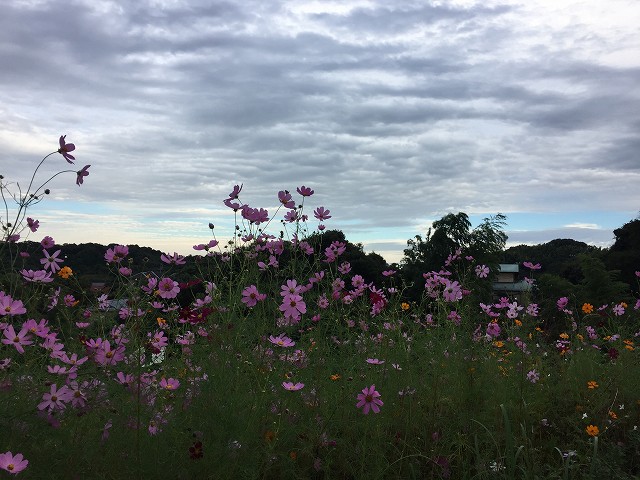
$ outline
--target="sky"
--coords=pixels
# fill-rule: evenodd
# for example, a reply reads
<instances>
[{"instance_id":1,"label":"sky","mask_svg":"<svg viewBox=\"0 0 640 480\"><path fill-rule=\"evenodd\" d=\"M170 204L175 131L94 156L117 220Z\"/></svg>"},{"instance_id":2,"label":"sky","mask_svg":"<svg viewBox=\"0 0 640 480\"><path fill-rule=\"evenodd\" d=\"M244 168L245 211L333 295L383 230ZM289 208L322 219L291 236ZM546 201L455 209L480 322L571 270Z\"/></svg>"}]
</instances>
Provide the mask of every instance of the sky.
<instances>
[{"instance_id":1,"label":"sky","mask_svg":"<svg viewBox=\"0 0 640 480\"><path fill-rule=\"evenodd\" d=\"M310 232L319 226L312 212L321 205L332 212L325 228L343 230L347 239L394 262L400 260L408 239L425 234L432 222L449 213L466 212L475 227L483 218L500 213L507 216L508 245L544 243L556 238L571 238L605 248L613 242L613 230L638 216L640 203L640 2L634 0L472 0L432 1L342 0L338 1L274 0L4 0L0 22L0 171L9 189L25 191L40 159L57 149L60 134L76 145L74 166L57 154L44 161L33 182L36 187L61 170L70 170L47 183L51 193L27 212L42 225L36 233L23 232L23 237L38 241L49 234L59 243L86 242L136 244L168 252L193 253L192 246L211 240L210 222L219 241L234 234L234 212L223 204L235 185L244 185L239 199L254 208L266 208L273 219L264 231L278 236L285 208L278 209L278 191L289 190L300 204L297 186L309 186L316 192L304 202ZM82 187L75 184L76 174L85 165L92 165ZM16 205L8 198L9 216L16 213Z\"/></svg>"}]
</instances>

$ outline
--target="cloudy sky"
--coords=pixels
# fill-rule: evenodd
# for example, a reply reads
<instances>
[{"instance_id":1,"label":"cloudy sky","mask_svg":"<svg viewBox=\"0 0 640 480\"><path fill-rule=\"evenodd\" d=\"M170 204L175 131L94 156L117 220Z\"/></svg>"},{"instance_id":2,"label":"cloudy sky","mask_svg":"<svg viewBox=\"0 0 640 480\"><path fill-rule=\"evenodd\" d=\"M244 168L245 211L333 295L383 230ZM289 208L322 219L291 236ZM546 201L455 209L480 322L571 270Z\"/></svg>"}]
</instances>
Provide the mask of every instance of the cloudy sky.
<instances>
[{"instance_id":1,"label":"cloudy sky","mask_svg":"<svg viewBox=\"0 0 640 480\"><path fill-rule=\"evenodd\" d=\"M272 0L4 0L0 22L0 123L1 175L25 189L40 158L56 149L59 134L76 144L76 165L68 165L59 154L48 158L37 174L36 184L60 170L92 165L82 188L75 185L75 172L62 175L50 182L51 194L29 212L42 226L30 239L51 235L59 242L134 243L184 253L211 238L207 223L214 222L217 238L227 238L232 230L234 213L222 204L235 184L244 184L240 200L275 215L278 191L305 185L316 190L304 205L329 208L332 216L325 226L343 230L348 239L397 262L407 241L447 213L465 211L476 226L483 217L500 212L507 215L509 244L540 243L556 238L572 238L601 246L611 244L612 230L637 217L640 206L640 2L633 0L451 0L432 1L342 0L338 1ZM268 229L278 235L283 209Z\"/></svg>"}]
</instances>

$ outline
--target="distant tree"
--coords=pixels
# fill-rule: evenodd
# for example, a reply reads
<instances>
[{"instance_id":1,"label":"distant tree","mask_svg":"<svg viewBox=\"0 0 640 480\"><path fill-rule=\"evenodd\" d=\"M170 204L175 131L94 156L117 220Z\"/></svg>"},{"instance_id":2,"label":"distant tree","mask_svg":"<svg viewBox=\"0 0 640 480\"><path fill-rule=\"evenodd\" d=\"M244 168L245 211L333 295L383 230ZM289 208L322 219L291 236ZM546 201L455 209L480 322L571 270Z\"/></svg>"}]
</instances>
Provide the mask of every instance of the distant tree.
<instances>
[{"instance_id":1,"label":"distant tree","mask_svg":"<svg viewBox=\"0 0 640 480\"><path fill-rule=\"evenodd\" d=\"M640 217L625 224L621 227L613 231L615 238L615 242L610 248L605 257L605 261L607 268L620 271L620 280L626 283L637 292L638 290L638 278L635 274L635 271L640 271Z\"/></svg>"},{"instance_id":2,"label":"distant tree","mask_svg":"<svg viewBox=\"0 0 640 480\"><path fill-rule=\"evenodd\" d=\"M463 212L455 214L448 214L433 223L424 240L419 234L408 241L401 264L403 277L410 287L406 292L410 298L418 298L423 288L422 273L437 270L443 267L446 259L460 247L465 255L471 255L480 263L495 265L506 244L507 236L504 230L506 223L506 216L499 214L483 219L482 223L472 230L470 221L467 214Z\"/></svg>"},{"instance_id":3,"label":"distant tree","mask_svg":"<svg viewBox=\"0 0 640 480\"><path fill-rule=\"evenodd\" d=\"M581 284L579 303L587 302L596 305L600 305L629 298L631 293L629 284L618 280L620 272L607 270L604 262L597 256L585 254L581 254L578 258L582 269L583 278Z\"/></svg>"}]
</instances>

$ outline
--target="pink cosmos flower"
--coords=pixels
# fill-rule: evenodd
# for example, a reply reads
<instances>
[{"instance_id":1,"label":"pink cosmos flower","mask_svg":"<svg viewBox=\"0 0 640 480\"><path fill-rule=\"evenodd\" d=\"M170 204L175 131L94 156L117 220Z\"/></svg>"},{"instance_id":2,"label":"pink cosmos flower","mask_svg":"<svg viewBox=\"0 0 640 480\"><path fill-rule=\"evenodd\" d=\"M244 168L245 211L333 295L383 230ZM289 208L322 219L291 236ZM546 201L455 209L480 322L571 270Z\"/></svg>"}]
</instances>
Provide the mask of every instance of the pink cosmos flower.
<instances>
[{"instance_id":1,"label":"pink cosmos flower","mask_svg":"<svg viewBox=\"0 0 640 480\"><path fill-rule=\"evenodd\" d=\"M152 337L149 332L150 339L150 343L155 350L160 350L168 345L168 339L165 335L163 331L156 331Z\"/></svg>"},{"instance_id":2,"label":"pink cosmos flower","mask_svg":"<svg viewBox=\"0 0 640 480\"><path fill-rule=\"evenodd\" d=\"M75 145L72 143L66 144L65 139L67 135L64 135L59 137L59 145L60 147L57 152L61 154L65 159L68 163L73 164L75 159L75 157L68 152L75 151Z\"/></svg>"},{"instance_id":3,"label":"pink cosmos flower","mask_svg":"<svg viewBox=\"0 0 640 480\"><path fill-rule=\"evenodd\" d=\"M241 185L236 185L234 186L232 191L229 195L229 199L232 200L233 200L237 199L243 187L242 183Z\"/></svg>"},{"instance_id":4,"label":"pink cosmos flower","mask_svg":"<svg viewBox=\"0 0 640 480\"><path fill-rule=\"evenodd\" d=\"M250 207L247 205L242 205L242 216L251 223L254 224L259 225L268 221L269 220L268 211L262 208L255 209Z\"/></svg>"},{"instance_id":5,"label":"pink cosmos flower","mask_svg":"<svg viewBox=\"0 0 640 480\"><path fill-rule=\"evenodd\" d=\"M23 354L25 350L24 350L23 346L29 345L33 343L33 342L29 340L30 336L29 335L30 333L28 327L23 325L22 329L16 335L13 325L9 325L4 329L3 333L6 338L2 338L2 343L8 345L12 345L16 348L19 353Z\"/></svg>"},{"instance_id":6,"label":"pink cosmos flower","mask_svg":"<svg viewBox=\"0 0 640 480\"><path fill-rule=\"evenodd\" d=\"M21 453L17 453L15 456L9 451L0 454L0 468L12 474L17 474L22 471L26 468L29 462L25 459Z\"/></svg>"},{"instance_id":7,"label":"pink cosmos flower","mask_svg":"<svg viewBox=\"0 0 640 480\"><path fill-rule=\"evenodd\" d=\"M387 270L382 272L382 275L387 277L392 276L396 273L396 270Z\"/></svg>"},{"instance_id":8,"label":"pink cosmos flower","mask_svg":"<svg viewBox=\"0 0 640 480\"><path fill-rule=\"evenodd\" d=\"M384 360L380 360L376 358L369 358L365 361L369 364L376 365L380 365L385 363L385 361Z\"/></svg>"},{"instance_id":9,"label":"pink cosmos flower","mask_svg":"<svg viewBox=\"0 0 640 480\"><path fill-rule=\"evenodd\" d=\"M304 386L304 384L299 382L294 384L293 382L282 382L282 385L286 390L293 391L301 390Z\"/></svg>"},{"instance_id":10,"label":"pink cosmos flower","mask_svg":"<svg viewBox=\"0 0 640 480\"><path fill-rule=\"evenodd\" d=\"M266 299L266 294L261 294L255 285L251 285L247 287L242 291L242 297L241 301L249 308L253 307L259 302L257 301L262 301Z\"/></svg>"},{"instance_id":11,"label":"pink cosmos flower","mask_svg":"<svg viewBox=\"0 0 640 480\"><path fill-rule=\"evenodd\" d=\"M485 265L477 265L475 268L475 272L477 277L480 278L486 278L490 272L489 268Z\"/></svg>"},{"instance_id":12,"label":"pink cosmos flower","mask_svg":"<svg viewBox=\"0 0 640 480\"><path fill-rule=\"evenodd\" d=\"M55 242L53 238L49 236L45 236L41 241L41 246L45 249L49 249L54 247L55 246Z\"/></svg>"},{"instance_id":13,"label":"pink cosmos flower","mask_svg":"<svg viewBox=\"0 0 640 480\"><path fill-rule=\"evenodd\" d=\"M84 178L85 177L89 175L89 173L88 169L89 169L91 165L85 165L82 169L76 172L77 173L76 184L79 186L83 184Z\"/></svg>"},{"instance_id":14,"label":"pink cosmos flower","mask_svg":"<svg viewBox=\"0 0 640 480\"><path fill-rule=\"evenodd\" d=\"M13 300L11 296L3 294L5 293L0 291L0 316L4 316L7 315L11 316L24 314L27 311L22 301L20 300Z\"/></svg>"},{"instance_id":15,"label":"pink cosmos flower","mask_svg":"<svg viewBox=\"0 0 640 480\"><path fill-rule=\"evenodd\" d=\"M559 310L563 310L568 304L569 300L567 297L561 297L557 302L557 306Z\"/></svg>"},{"instance_id":16,"label":"pink cosmos flower","mask_svg":"<svg viewBox=\"0 0 640 480\"><path fill-rule=\"evenodd\" d=\"M286 191L279 191L278 194L278 198L281 204L286 208L291 208L289 209L295 208L295 203L292 199L292 197L288 190L284 190Z\"/></svg>"},{"instance_id":17,"label":"pink cosmos flower","mask_svg":"<svg viewBox=\"0 0 640 480\"><path fill-rule=\"evenodd\" d=\"M163 389L168 390L175 390L179 387L180 383L177 379L172 378L166 379L163 377L160 382L159 386Z\"/></svg>"},{"instance_id":18,"label":"pink cosmos flower","mask_svg":"<svg viewBox=\"0 0 640 480\"><path fill-rule=\"evenodd\" d=\"M452 302L462 299L463 294L462 293L461 287L457 281L452 282L445 278L445 287L443 292L443 296L445 301Z\"/></svg>"},{"instance_id":19,"label":"pink cosmos flower","mask_svg":"<svg viewBox=\"0 0 640 480\"><path fill-rule=\"evenodd\" d=\"M272 343L281 347L291 347L295 345L294 341L288 337L281 334L282 335L276 336L278 337L271 335L268 340Z\"/></svg>"},{"instance_id":20,"label":"pink cosmos flower","mask_svg":"<svg viewBox=\"0 0 640 480\"><path fill-rule=\"evenodd\" d=\"M382 400L379 398L381 395L376 389L374 384L369 387L365 387L360 394L357 395L358 402L356 405L357 408L363 408L363 414L368 414L371 409L376 414L380 412L380 408L383 404Z\"/></svg>"},{"instance_id":21,"label":"pink cosmos flower","mask_svg":"<svg viewBox=\"0 0 640 480\"><path fill-rule=\"evenodd\" d=\"M14 235L10 235L7 239L8 242L13 243L17 242L20 238L21 237L20 234L12 234Z\"/></svg>"},{"instance_id":22,"label":"pink cosmos flower","mask_svg":"<svg viewBox=\"0 0 640 480\"><path fill-rule=\"evenodd\" d=\"M284 216L285 221L290 223L295 222L298 218L298 214L296 210L292 209L293 210L289 210Z\"/></svg>"},{"instance_id":23,"label":"pink cosmos flower","mask_svg":"<svg viewBox=\"0 0 640 480\"><path fill-rule=\"evenodd\" d=\"M61 259L57 257L61 254L61 250L58 250L52 254L49 254L45 248L43 251L44 258L40 259L40 262L45 270L47 269L51 270L54 274L62 268L57 264L65 262Z\"/></svg>"},{"instance_id":24,"label":"pink cosmos flower","mask_svg":"<svg viewBox=\"0 0 640 480\"><path fill-rule=\"evenodd\" d=\"M42 401L38 406L38 410L44 410L46 409L50 411L58 409L59 410L63 410L71 399L71 393L68 387L64 384L59 390L56 384L51 384L50 392L43 394Z\"/></svg>"},{"instance_id":25,"label":"pink cosmos flower","mask_svg":"<svg viewBox=\"0 0 640 480\"><path fill-rule=\"evenodd\" d=\"M541 265L538 263L534 264L531 262L525 261L524 263L523 261L523 266L530 269L531 270L537 270L541 269Z\"/></svg>"},{"instance_id":26,"label":"pink cosmos flower","mask_svg":"<svg viewBox=\"0 0 640 480\"><path fill-rule=\"evenodd\" d=\"M117 245L112 248L108 248L104 256L105 260L109 263L119 263L128 255L129 251L128 247L123 245Z\"/></svg>"},{"instance_id":27,"label":"pink cosmos flower","mask_svg":"<svg viewBox=\"0 0 640 480\"><path fill-rule=\"evenodd\" d=\"M290 294L285 296L282 303L278 309L283 312L285 318L298 319L300 318L300 315L306 313L306 305L301 296L296 294Z\"/></svg>"},{"instance_id":28,"label":"pink cosmos flower","mask_svg":"<svg viewBox=\"0 0 640 480\"><path fill-rule=\"evenodd\" d=\"M300 291L302 287L299 285L297 285L297 281L294 279L290 279L286 281L286 284L281 286L281 290L280 294L284 297L288 295L294 294L298 294Z\"/></svg>"},{"instance_id":29,"label":"pink cosmos flower","mask_svg":"<svg viewBox=\"0 0 640 480\"><path fill-rule=\"evenodd\" d=\"M208 251L209 249L214 247L218 245L219 242L216 240L210 240L208 244L202 244L194 245L192 249L197 250L199 251L204 250Z\"/></svg>"},{"instance_id":30,"label":"pink cosmos flower","mask_svg":"<svg viewBox=\"0 0 640 480\"><path fill-rule=\"evenodd\" d=\"M348 262L344 262L338 267L338 271L342 274L345 275L349 273L351 270L351 264Z\"/></svg>"},{"instance_id":31,"label":"pink cosmos flower","mask_svg":"<svg viewBox=\"0 0 640 480\"><path fill-rule=\"evenodd\" d=\"M27 220L27 225L31 232L36 232L39 227L39 221L37 220L35 220L30 217L28 217Z\"/></svg>"},{"instance_id":32,"label":"pink cosmos flower","mask_svg":"<svg viewBox=\"0 0 640 480\"><path fill-rule=\"evenodd\" d=\"M97 363L101 365L114 365L118 362L124 360L125 345L116 346L115 350L111 349L110 341L105 340L100 343L98 348L96 349L94 358Z\"/></svg>"},{"instance_id":33,"label":"pink cosmos flower","mask_svg":"<svg viewBox=\"0 0 640 480\"><path fill-rule=\"evenodd\" d=\"M39 322L34 319L28 319L23 326L29 330L29 333L34 334L41 338L46 338L49 333L50 329L47 323L48 323L46 319L41 319Z\"/></svg>"},{"instance_id":34,"label":"pink cosmos flower","mask_svg":"<svg viewBox=\"0 0 640 480\"><path fill-rule=\"evenodd\" d=\"M487 335L494 338L499 336L501 331L501 329L497 322L492 322L488 324L486 331Z\"/></svg>"},{"instance_id":35,"label":"pink cosmos flower","mask_svg":"<svg viewBox=\"0 0 640 480\"><path fill-rule=\"evenodd\" d=\"M20 273L22 274L23 278L27 281L37 283L49 283L53 281L52 272L48 272L45 270L39 270L35 271L30 269L30 270L23 269Z\"/></svg>"},{"instance_id":36,"label":"pink cosmos flower","mask_svg":"<svg viewBox=\"0 0 640 480\"><path fill-rule=\"evenodd\" d=\"M613 312L615 316L619 316L624 315L625 311L625 310L624 306L620 304L616 304L612 309Z\"/></svg>"},{"instance_id":37,"label":"pink cosmos flower","mask_svg":"<svg viewBox=\"0 0 640 480\"><path fill-rule=\"evenodd\" d=\"M320 221L324 221L327 220L332 217L330 214L330 210L325 209L322 205L321 207L316 208L314 211L314 217Z\"/></svg>"},{"instance_id":38,"label":"pink cosmos flower","mask_svg":"<svg viewBox=\"0 0 640 480\"><path fill-rule=\"evenodd\" d=\"M296 189L297 193L304 197L308 197L314 194L314 190L310 188L303 185Z\"/></svg>"},{"instance_id":39,"label":"pink cosmos flower","mask_svg":"<svg viewBox=\"0 0 640 480\"><path fill-rule=\"evenodd\" d=\"M180 288L177 282L169 278L165 277L158 282L158 295L165 299L170 299L175 298L180 291Z\"/></svg>"},{"instance_id":40,"label":"pink cosmos flower","mask_svg":"<svg viewBox=\"0 0 640 480\"><path fill-rule=\"evenodd\" d=\"M240 203L236 202L233 202L232 199L228 198L223 201L224 205L225 205L235 211L239 210L241 207Z\"/></svg>"},{"instance_id":41,"label":"pink cosmos flower","mask_svg":"<svg viewBox=\"0 0 640 480\"><path fill-rule=\"evenodd\" d=\"M132 269L128 267L124 266L123 266L118 269L118 272L122 275L126 277L131 275L132 273Z\"/></svg>"},{"instance_id":42,"label":"pink cosmos flower","mask_svg":"<svg viewBox=\"0 0 640 480\"><path fill-rule=\"evenodd\" d=\"M165 254L163 253L161 256L161 261L167 264L180 265L184 265L186 262L184 256L180 255L176 252L174 252L173 255Z\"/></svg>"}]
</instances>

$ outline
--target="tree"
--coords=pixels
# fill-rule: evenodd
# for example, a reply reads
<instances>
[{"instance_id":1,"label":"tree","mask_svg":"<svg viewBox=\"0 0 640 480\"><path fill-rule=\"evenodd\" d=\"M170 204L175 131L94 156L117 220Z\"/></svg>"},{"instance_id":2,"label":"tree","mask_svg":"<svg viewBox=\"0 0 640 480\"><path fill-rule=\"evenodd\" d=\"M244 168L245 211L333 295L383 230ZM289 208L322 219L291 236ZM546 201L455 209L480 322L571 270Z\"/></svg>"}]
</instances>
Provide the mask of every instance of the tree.
<instances>
[{"instance_id":1,"label":"tree","mask_svg":"<svg viewBox=\"0 0 640 480\"><path fill-rule=\"evenodd\" d=\"M406 293L412 298L418 297L422 289L421 274L427 272L437 270L443 267L448 257L459 248L467 255L473 256L478 262L493 265L497 263L499 257L505 246L508 237L504 231L506 224L506 216L500 213L483 219L482 223L471 231L471 223L467 214L463 212L455 214L448 214L433 223L425 239L418 235L408 241L401 264L403 276L409 287Z\"/></svg>"},{"instance_id":2,"label":"tree","mask_svg":"<svg viewBox=\"0 0 640 480\"><path fill-rule=\"evenodd\" d=\"M621 227L613 231L616 240L607 253L605 260L607 268L620 271L620 280L628 284L633 288L637 290L638 286L638 277L635 276L635 271L640 271L640 217L627 223Z\"/></svg>"}]
</instances>

